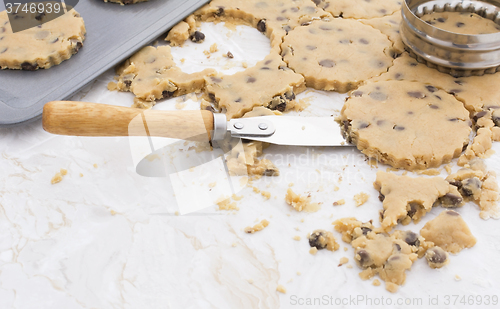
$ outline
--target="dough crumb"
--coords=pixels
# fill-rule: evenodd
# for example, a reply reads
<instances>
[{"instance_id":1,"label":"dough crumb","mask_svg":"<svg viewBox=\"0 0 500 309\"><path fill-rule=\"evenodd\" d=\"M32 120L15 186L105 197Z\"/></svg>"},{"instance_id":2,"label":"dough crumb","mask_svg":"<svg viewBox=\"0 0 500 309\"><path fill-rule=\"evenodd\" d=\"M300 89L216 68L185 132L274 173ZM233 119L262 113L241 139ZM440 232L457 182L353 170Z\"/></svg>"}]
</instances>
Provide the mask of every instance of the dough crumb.
<instances>
[{"instance_id":1,"label":"dough crumb","mask_svg":"<svg viewBox=\"0 0 500 309\"><path fill-rule=\"evenodd\" d=\"M296 210L300 212L302 211L311 212L315 212L319 210L319 204L317 203L311 203L310 198L310 196L302 196L297 194L293 192L291 188L289 188L285 197L285 200L287 204L291 206Z\"/></svg>"},{"instance_id":2,"label":"dough crumb","mask_svg":"<svg viewBox=\"0 0 500 309\"><path fill-rule=\"evenodd\" d=\"M302 272L297 272L297 276L298 274L300 277L301 273Z\"/></svg>"},{"instance_id":3,"label":"dough crumb","mask_svg":"<svg viewBox=\"0 0 500 309\"><path fill-rule=\"evenodd\" d=\"M445 166L445 169L449 176L450 175L452 174L452 169L451 164L449 164Z\"/></svg>"},{"instance_id":4,"label":"dough crumb","mask_svg":"<svg viewBox=\"0 0 500 309\"><path fill-rule=\"evenodd\" d=\"M85 176L81 173L78 175L81 177Z\"/></svg>"},{"instance_id":5,"label":"dough crumb","mask_svg":"<svg viewBox=\"0 0 500 309\"><path fill-rule=\"evenodd\" d=\"M248 279L248 283L251 284L255 283L254 282L254 280L252 279Z\"/></svg>"},{"instance_id":6,"label":"dough crumb","mask_svg":"<svg viewBox=\"0 0 500 309\"><path fill-rule=\"evenodd\" d=\"M355 195L354 196L355 205L358 207L362 205L368 201L369 197L369 195L363 192L362 192Z\"/></svg>"},{"instance_id":7,"label":"dough crumb","mask_svg":"<svg viewBox=\"0 0 500 309\"><path fill-rule=\"evenodd\" d=\"M346 267L350 269L351 269L354 267L350 264L349 263Z\"/></svg>"},{"instance_id":8,"label":"dough crumb","mask_svg":"<svg viewBox=\"0 0 500 309\"><path fill-rule=\"evenodd\" d=\"M338 186L334 186L333 190L335 191L339 191L340 188Z\"/></svg>"},{"instance_id":9,"label":"dough crumb","mask_svg":"<svg viewBox=\"0 0 500 309\"><path fill-rule=\"evenodd\" d=\"M235 193L234 195L233 193L232 198L234 201L240 201L243 197L243 195L239 196L238 197Z\"/></svg>"},{"instance_id":10,"label":"dough crumb","mask_svg":"<svg viewBox=\"0 0 500 309\"><path fill-rule=\"evenodd\" d=\"M248 68L248 66L247 62L242 62L242 67L244 68Z\"/></svg>"},{"instance_id":11,"label":"dough crumb","mask_svg":"<svg viewBox=\"0 0 500 309\"><path fill-rule=\"evenodd\" d=\"M210 188L214 188L216 186L216 182L211 182L213 183L209 183L208 185Z\"/></svg>"},{"instance_id":12,"label":"dough crumb","mask_svg":"<svg viewBox=\"0 0 500 309\"><path fill-rule=\"evenodd\" d=\"M98 166L96 163L94 164L93 165L94 168L98 168Z\"/></svg>"},{"instance_id":13,"label":"dough crumb","mask_svg":"<svg viewBox=\"0 0 500 309\"><path fill-rule=\"evenodd\" d=\"M175 211L174 215L175 214L177 216L181 215L180 214L179 211Z\"/></svg>"},{"instance_id":14,"label":"dough crumb","mask_svg":"<svg viewBox=\"0 0 500 309\"><path fill-rule=\"evenodd\" d=\"M381 284L379 280L378 279L374 279L374 282L373 280L372 285L376 286L380 286Z\"/></svg>"},{"instance_id":15,"label":"dough crumb","mask_svg":"<svg viewBox=\"0 0 500 309\"><path fill-rule=\"evenodd\" d=\"M218 199L217 199L216 203L219 207L218 210L239 210L239 208L237 206L236 202L231 202L229 197L223 196L222 196Z\"/></svg>"},{"instance_id":16,"label":"dough crumb","mask_svg":"<svg viewBox=\"0 0 500 309\"><path fill-rule=\"evenodd\" d=\"M296 235L296 236L293 237L294 240L299 241L301 240L301 237Z\"/></svg>"},{"instance_id":17,"label":"dough crumb","mask_svg":"<svg viewBox=\"0 0 500 309\"><path fill-rule=\"evenodd\" d=\"M115 214L116 216L117 212L113 210L110 210L110 214L114 216Z\"/></svg>"},{"instance_id":18,"label":"dough crumb","mask_svg":"<svg viewBox=\"0 0 500 309\"><path fill-rule=\"evenodd\" d=\"M458 275L455 275L454 279L455 277L455 281L461 281L462 278Z\"/></svg>"},{"instance_id":19,"label":"dough crumb","mask_svg":"<svg viewBox=\"0 0 500 309\"><path fill-rule=\"evenodd\" d=\"M262 230L268 226L270 222L265 219L264 219L259 223L257 224L252 227L246 227L244 231L245 231L245 233L253 234L254 233Z\"/></svg>"},{"instance_id":20,"label":"dough crumb","mask_svg":"<svg viewBox=\"0 0 500 309\"><path fill-rule=\"evenodd\" d=\"M286 288L283 286L282 285L278 285L276 289L277 291L281 293L286 294Z\"/></svg>"},{"instance_id":21,"label":"dough crumb","mask_svg":"<svg viewBox=\"0 0 500 309\"><path fill-rule=\"evenodd\" d=\"M256 187L253 187L253 192L258 193L260 193L260 189Z\"/></svg>"},{"instance_id":22,"label":"dough crumb","mask_svg":"<svg viewBox=\"0 0 500 309\"><path fill-rule=\"evenodd\" d=\"M343 205L345 204L345 200L344 199L340 199L342 200L339 200L333 203L333 206L338 206Z\"/></svg>"},{"instance_id":23,"label":"dough crumb","mask_svg":"<svg viewBox=\"0 0 500 309\"><path fill-rule=\"evenodd\" d=\"M269 200L271 197L271 193L267 191L262 191L261 194L266 200Z\"/></svg>"},{"instance_id":24,"label":"dough crumb","mask_svg":"<svg viewBox=\"0 0 500 309\"><path fill-rule=\"evenodd\" d=\"M51 184L55 184L60 182L62 181L64 176L67 174L67 170L65 169L60 169L60 171L56 173L52 179L51 180Z\"/></svg>"},{"instance_id":25,"label":"dough crumb","mask_svg":"<svg viewBox=\"0 0 500 309\"><path fill-rule=\"evenodd\" d=\"M214 53L218 51L218 47L216 43L215 43L211 45L210 48L210 53Z\"/></svg>"},{"instance_id":26,"label":"dough crumb","mask_svg":"<svg viewBox=\"0 0 500 309\"><path fill-rule=\"evenodd\" d=\"M313 255L317 255L316 254L318 251L319 250L315 247L311 247L313 248L310 248L309 253Z\"/></svg>"},{"instance_id":27,"label":"dough crumb","mask_svg":"<svg viewBox=\"0 0 500 309\"><path fill-rule=\"evenodd\" d=\"M346 257L342 257L340 260L338 265L339 267L343 265L348 263L349 261L350 260Z\"/></svg>"},{"instance_id":28,"label":"dough crumb","mask_svg":"<svg viewBox=\"0 0 500 309\"><path fill-rule=\"evenodd\" d=\"M117 84L114 82L109 82L107 86L107 88L109 91L113 91L117 90Z\"/></svg>"},{"instance_id":29,"label":"dough crumb","mask_svg":"<svg viewBox=\"0 0 500 309\"><path fill-rule=\"evenodd\" d=\"M308 236L309 244L312 248L315 248L319 250L324 249L326 249L330 251L334 251L338 250L340 246L336 241L332 233L324 230L319 229L314 231Z\"/></svg>"}]
</instances>

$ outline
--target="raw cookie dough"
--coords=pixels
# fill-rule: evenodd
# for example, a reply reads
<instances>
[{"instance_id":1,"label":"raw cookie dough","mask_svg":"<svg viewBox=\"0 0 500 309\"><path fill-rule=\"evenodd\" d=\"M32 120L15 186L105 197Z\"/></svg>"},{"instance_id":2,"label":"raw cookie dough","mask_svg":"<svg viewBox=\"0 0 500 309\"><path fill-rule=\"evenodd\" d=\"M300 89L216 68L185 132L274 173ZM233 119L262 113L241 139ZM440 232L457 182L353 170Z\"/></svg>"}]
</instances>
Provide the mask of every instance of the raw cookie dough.
<instances>
[{"instance_id":1,"label":"raw cookie dough","mask_svg":"<svg viewBox=\"0 0 500 309\"><path fill-rule=\"evenodd\" d=\"M451 161L451 159L459 156L464 146L468 144L471 130L468 110L452 96L432 86L417 82L397 81L386 81L367 84L352 92L343 107L340 119L344 135L348 141L356 145L359 150L369 157L374 158L395 168L403 168L409 170L432 168Z\"/></svg>"},{"instance_id":2,"label":"raw cookie dough","mask_svg":"<svg viewBox=\"0 0 500 309\"><path fill-rule=\"evenodd\" d=\"M401 9L402 0L311 0L314 2L320 7L336 16L334 17L352 18L356 19L380 17L391 14Z\"/></svg>"},{"instance_id":3,"label":"raw cookie dough","mask_svg":"<svg viewBox=\"0 0 500 309\"><path fill-rule=\"evenodd\" d=\"M435 12L421 16L421 19L437 28L455 33L466 34L486 34L495 33L500 31L500 25L496 24L493 20L488 19L474 13L468 12Z\"/></svg>"},{"instance_id":4,"label":"raw cookie dough","mask_svg":"<svg viewBox=\"0 0 500 309\"><path fill-rule=\"evenodd\" d=\"M472 201L479 205L480 211L480 217L485 220L491 217L496 218L500 218L500 210L498 205L499 195L499 191L495 172L486 170L486 167L481 159L475 158L469 162L468 166L459 170L455 173L447 177L446 179L451 185L455 186L466 201Z\"/></svg>"},{"instance_id":5,"label":"raw cookie dough","mask_svg":"<svg viewBox=\"0 0 500 309\"><path fill-rule=\"evenodd\" d=\"M291 206L296 210L300 212L302 211L311 212L315 212L319 210L319 204L317 203L311 203L311 199L310 195L306 196L304 196L294 193L292 189L288 187L287 192L285 199L286 203Z\"/></svg>"},{"instance_id":6,"label":"raw cookie dough","mask_svg":"<svg viewBox=\"0 0 500 309\"><path fill-rule=\"evenodd\" d=\"M354 258L358 266L364 269L359 275L363 280L367 280L378 274L386 283L386 289L391 292L396 292L399 286L405 282L406 276L405 271L410 269L413 263L417 258L420 244L420 240L417 234L410 231L398 231L390 235L381 232L380 229L376 229L370 222L366 223L362 223L354 218L345 218L334 221L335 229L343 234L343 240L350 239L351 246L355 249L355 254Z\"/></svg>"},{"instance_id":7,"label":"raw cookie dough","mask_svg":"<svg viewBox=\"0 0 500 309\"><path fill-rule=\"evenodd\" d=\"M313 20L321 19L327 17L332 18L330 14L317 7L309 0L285 0L263 1L235 0L214 0L204 7L194 13L197 20L218 22L219 21L233 22L246 24L252 26L270 38L272 48L278 50L284 36L296 27L308 23Z\"/></svg>"},{"instance_id":8,"label":"raw cookie dough","mask_svg":"<svg viewBox=\"0 0 500 309\"><path fill-rule=\"evenodd\" d=\"M314 247L319 250L324 249L326 249L330 251L334 251L338 250L340 246L336 241L332 233L324 230L319 229L314 231L308 236L308 238L310 247Z\"/></svg>"},{"instance_id":9,"label":"raw cookie dough","mask_svg":"<svg viewBox=\"0 0 500 309\"><path fill-rule=\"evenodd\" d=\"M170 46L161 46L157 47L147 46L131 57L117 70L118 75L117 89L121 91L129 91L134 93L136 97L134 107L149 108L153 106L156 100L178 96L194 92L200 92L205 86L205 77L216 73L214 69L206 69L200 72L189 74L184 73L176 66L172 56Z\"/></svg>"},{"instance_id":10,"label":"raw cookie dough","mask_svg":"<svg viewBox=\"0 0 500 309\"><path fill-rule=\"evenodd\" d=\"M231 150L224 152L228 153L226 160L227 169L230 175L243 176L279 176L279 170L269 159L257 159L262 155L262 151L264 147L264 143L257 141L244 141L243 143L239 143L240 139L234 139L230 138L223 142L228 144L219 144L221 148Z\"/></svg>"},{"instance_id":11,"label":"raw cookie dough","mask_svg":"<svg viewBox=\"0 0 500 309\"><path fill-rule=\"evenodd\" d=\"M244 229L245 233L253 234L254 233L262 230L268 226L269 225L269 221L265 219L263 219L257 224L252 227L247 227Z\"/></svg>"},{"instance_id":12,"label":"raw cookie dough","mask_svg":"<svg viewBox=\"0 0 500 309\"><path fill-rule=\"evenodd\" d=\"M425 255L428 265L432 268L440 268L444 266L449 263L449 256L448 252L437 246L436 246L427 250L426 254Z\"/></svg>"},{"instance_id":13,"label":"raw cookie dough","mask_svg":"<svg viewBox=\"0 0 500 309\"><path fill-rule=\"evenodd\" d=\"M420 233L426 240L431 242L445 250L452 253L459 253L462 249L473 247L476 243L476 238L471 233L467 225L460 215L460 214L452 210L445 210L439 214L436 218L426 223L424 227L421 229Z\"/></svg>"},{"instance_id":14,"label":"raw cookie dough","mask_svg":"<svg viewBox=\"0 0 500 309\"><path fill-rule=\"evenodd\" d=\"M402 19L401 13L399 10L391 15L386 16L378 18L366 19L358 20L364 24L369 25L387 35L389 39L393 44L393 53L392 55L395 59L395 56L400 54L405 51L405 46L401 38L400 33L400 26Z\"/></svg>"},{"instance_id":15,"label":"raw cookie dough","mask_svg":"<svg viewBox=\"0 0 500 309\"><path fill-rule=\"evenodd\" d=\"M379 199L383 202L383 206L384 210L380 212L380 218L383 230L390 230L399 223L405 225L409 224L412 220L416 223L437 204L441 204L445 207L458 207L463 206L464 202L457 188L441 177L419 177L399 176L395 174L381 171L378 171L376 180L373 185L380 193Z\"/></svg>"},{"instance_id":16,"label":"raw cookie dough","mask_svg":"<svg viewBox=\"0 0 500 309\"><path fill-rule=\"evenodd\" d=\"M344 92L354 89L365 80L385 72L392 64L391 50L392 46L386 35L377 30L358 21L338 18L328 22L322 21L314 21L310 25L297 28L286 36L282 45L282 57L294 71L304 75L308 87L312 87L319 90L326 90Z\"/></svg>"},{"instance_id":17,"label":"raw cookie dough","mask_svg":"<svg viewBox=\"0 0 500 309\"><path fill-rule=\"evenodd\" d=\"M19 69L32 71L39 69L47 69L68 59L78 52L83 45L85 37L86 31L83 19L76 10L70 10L69 12L57 18L34 27L20 32L12 33L8 18L7 11L0 12L0 69ZM43 23L43 15L39 20Z\"/></svg>"},{"instance_id":18,"label":"raw cookie dough","mask_svg":"<svg viewBox=\"0 0 500 309\"><path fill-rule=\"evenodd\" d=\"M206 88L210 100L215 103L218 108L224 110L228 119L235 118L239 118L256 107L262 106L282 112L293 107L295 103L295 95L305 90L305 84L303 76L294 72L286 67L286 65L278 54L273 52L263 60L259 62L253 67L233 75L211 76L206 78Z\"/></svg>"},{"instance_id":19,"label":"raw cookie dough","mask_svg":"<svg viewBox=\"0 0 500 309\"><path fill-rule=\"evenodd\" d=\"M109 2L123 4L121 5L128 4L133 4L135 3L149 1L147 0L104 0L104 2Z\"/></svg>"}]
</instances>

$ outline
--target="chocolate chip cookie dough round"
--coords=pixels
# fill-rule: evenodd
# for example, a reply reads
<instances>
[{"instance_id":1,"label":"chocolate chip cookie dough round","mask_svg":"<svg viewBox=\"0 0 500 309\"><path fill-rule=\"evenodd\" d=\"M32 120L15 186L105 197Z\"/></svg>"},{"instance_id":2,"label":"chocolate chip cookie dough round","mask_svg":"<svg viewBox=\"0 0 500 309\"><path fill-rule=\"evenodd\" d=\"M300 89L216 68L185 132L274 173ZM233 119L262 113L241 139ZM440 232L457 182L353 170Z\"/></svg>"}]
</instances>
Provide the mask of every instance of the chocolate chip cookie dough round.
<instances>
[{"instance_id":1,"label":"chocolate chip cookie dough round","mask_svg":"<svg viewBox=\"0 0 500 309\"><path fill-rule=\"evenodd\" d=\"M86 31L83 19L74 9L67 13L53 20L44 23L38 26L19 32L13 33L10 26L8 16L6 11L0 12L0 69L17 69L28 70L47 69L68 59L73 55L77 53L82 46L85 38Z\"/></svg>"},{"instance_id":2,"label":"chocolate chip cookie dough round","mask_svg":"<svg viewBox=\"0 0 500 309\"><path fill-rule=\"evenodd\" d=\"M430 85L418 82L400 81L385 81L367 84L352 92L346 102L342 110L340 119L344 135L348 141L356 145L359 150L369 157L374 158L393 167L411 170L436 167L460 155L464 146L468 144L471 130L471 123L468 112L461 103L451 95Z\"/></svg>"},{"instance_id":3,"label":"chocolate chip cookie dough round","mask_svg":"<svg viewBox=\"0 0 500 309\"><path fill-rule=\"evenodd\" d=\"M104 0L104 2L109 2L123 4L121 5L128 4L133 4L135 3L148 1L150 0Z\"/></svg>"},{"instance_id":4,"label":"chocolate chip cookie dough round","mask_svg":"<svg viewBox=\"0 0 500 309\"><path fill-rule=\"evenodd\" d=\"M316 3L316 5L333 14L335 17L352 18L356 19L380 17L392 14L401 8L402 0L311 0Z\"/></svg>"},{"instance_id":5,"label":"chocolate chip cookie dough round","mask_svg":"<svg viewBox=\"0 0 500 309\"><path fill-rule=\"evenodd\" d=\"M465 34L488 34L500 32L500 25L496 24L493 20L488 19L474 13L466 12L435 12L421 16L421 19L434 26L440 29L456 33Z\"/></svg>"},{"instance_id":6,"label":"chocolate chip cookie dough round","mask_svg":"<svg viewBox=\"0 0 500 309\"><path fill-rule=\"evenodd\" d=\"M342 19L334 19L330 21L314 21L309 25L296 28L286 36L282 45L282 57L294 71L301 74L305 77L307 86L320 90L344 92L354 89L365 80L383 73L391 66L393 60L390 55L392 46L386 35L371 27L354 20Z\"/></svg>"}]
</instances>

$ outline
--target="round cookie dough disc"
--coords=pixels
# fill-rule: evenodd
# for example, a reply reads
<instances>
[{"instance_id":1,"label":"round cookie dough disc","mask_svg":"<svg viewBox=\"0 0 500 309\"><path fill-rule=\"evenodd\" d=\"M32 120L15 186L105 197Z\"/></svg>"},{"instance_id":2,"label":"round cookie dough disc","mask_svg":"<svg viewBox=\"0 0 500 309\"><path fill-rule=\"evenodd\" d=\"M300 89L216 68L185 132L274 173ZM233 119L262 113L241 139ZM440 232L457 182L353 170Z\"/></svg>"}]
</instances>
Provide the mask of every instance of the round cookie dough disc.
<instances>
[{"instance_id":1,"label":"round cookie dough disc","mask_svg":"<svg viewBox=\"0 0 500 309\"><path fill-rule=\"evenodd\" d=\"M341 119L346 137L356 145L358 149L368 156L397 168L403 168L408 170L423 169L438 166L449 161L453 158L459 156L464 145L468 143L471 130L469 114L461 102L457 101L453 96L432 86L417 82L401 81L386 81L367 84L352 92L341 111Z\"/></svg>"},{"instance_id":2,"label":"round cookie dough disc","mask_svg":"<svg viewBox=\"0 0 500 309\"><path fill-rule=\"evenodd\" d=\"M387 37L378 30L354 20L344 19L334 19L330 22L314 21L309 25L296 28L286 36L282 45L282 55L290 68L304 76L308 87L312 87L316 89L343 92L354 89L363 81L387 71L392 64L393 59L390 55L392 44Z\"/></svg>"},{"instance_id":3,"label":"round cookie dough disc","mask_svg":"<svg viewBox=\"0 0 500 309\"><path fill-rule=\"evenodd\" d=\"M488 34L500 32L500 25L496 24L493 20L488 19L476 14L468 12L432 12L434 13L427 14L421 17L422 20L440 29L456 33L465 34Z\"/></svg>"},{"instance_id":4,"label":"round cookie dough disc","mask_svg":"<svg viewBox=\"0 0 500 309\"><path fill-rule=\"evenodd\" d=\"M336 17L360 19L379 17L389 15L401 9L402 0L312 0L318 6L331 13Z\"/></svg>"},{"instance_id":5,"label":"round cookie dough disc","mask_svg":"<svg viewBox=\"0 0 500 309\"><path fill-rule=\"evenodd\" d=\"M9 24L8 16L6 11L0 12L0 69L12 69L35 70L42 68L47 69L54 65L58 65L63 61L68 59L82 47L86 32L83 19L74 9L55 19L32 28L19 32L13 33Z\"/></svg>"}]
</instances>

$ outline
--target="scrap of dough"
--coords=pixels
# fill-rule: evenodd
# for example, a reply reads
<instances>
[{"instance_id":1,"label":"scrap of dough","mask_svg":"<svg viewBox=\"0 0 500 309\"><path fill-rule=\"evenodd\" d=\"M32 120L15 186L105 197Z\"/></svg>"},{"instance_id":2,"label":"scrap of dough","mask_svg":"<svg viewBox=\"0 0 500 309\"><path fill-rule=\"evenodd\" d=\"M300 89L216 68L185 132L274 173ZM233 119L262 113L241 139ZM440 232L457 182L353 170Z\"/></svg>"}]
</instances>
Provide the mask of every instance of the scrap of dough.
<instances>
[{"instance_id":1,"label":"scrap of dough","mask_svg":"<svg viewBox=\"0 0 500 309\"><path fill-rule=\"evenodd\" d=\"M354 196L355 205L358 207L362 205L368 201L369 197L369 195L363 192L362 192L355 195Z\"/></svg>"},{"instance_id":2,"label":"scrap of dough","mask_svg":"<svg viewBox=\"0 0 500 309\"><path fill-rule=\"evenodd\" d=\"M400 10L402 2L402 0L311 0L325 10L331 13L336 17L360 19L365 18L373 18L388 15Z\"/></svg>"},{"instance_id":3,"label":"scrap of dough","mask_svg":"<svg viewBox=\"0 0 500 309\"><path fill-rule=\"evenodd\" d=\"M244 229L245 233L253 234L254 233L262 230L268 226L269 225L269 221L265 219L263 219L257 224L252 227L247 227Z\"/></svg>"},{"instance_id":4,"label":"scrap of dough","mask_svg":"<svg viewBox=\"0 0 500 309\"><path fill-rule=\"evenodd\" d=\"M47 69L68 59L78 52L83 45L85 39L86 31L83 18L73 9L67 13L48 22L44 22L44 16L39 17L35 17L36 13L29 13L27 18L39 20L41 25L18 32L13 33L9 22L7 11L0 12L0 69L14 69L27 70L31 71L41 69ZM22 13L15 15L22 17Z\"/></svg>"},{"instance_id":5,"label":"scrap of dough","mask_svg":"<svg viewBox=\"0 0 500 309\"><path fill-rule=\"evenodd\" d=\"M343 234L343 240L349 242L355 251L354 259L359 267L365 269L360 273L360 277L364 280L370 279L377 273L386 283L386 289L391 292L396 292L399 286L405 282L406 276L405 272L410 269L413 263L418 257L419 248L423 238L410 231L397 231L389 235L376 228L369 222L363 223L353 218L345 218L334 221L335 229Z\"/></svg>"},{"instance_id":6,"label":"scrap of dough","mask_svg":"<svg viewBox=\"0 0 500 309\"><path fill-rule=\"evenodd\" d=\"M336 242L335 238L332 233L324 230L319 229L314 231L308 236L308 239L310 247L313 247L319 250L326 249L330 251L335 251L339 249L340 245Z\"/></svg>"},{"instance_id":7,"label":"scrap of dough","mask_svg":"<svg viewBox=\"0 0 500 309\"><path fill-rule=\"evenodd\" d=\"M380 214L381 223L384 230L390 230L400 222L404 225L409 224L412 220L416 223L437 204L443 204L444 207L458 207L463 206L464 202L457 188L441 177L419 177L399 176L395 174L381 171L378 171L376 180L373 185L380 193L379 197L383 204L384 209Z\"/></svg>"},{"instance_id":8,"label":"scrap of dough","mask_svg":"<svg viewBox=\"0 0 500 309\"><path fill-rule=\"evenodd\" d=\"M386 72L392 64L393 59L391 55L392 44L384 34L377 30L358 21L338 18L327 22L323 21L313 21L310 25L297 28L286 36L282 45L282 57L294 71L303 75L306 80L307 86L320 90L336 91L343 93L356 88L359 84L368 79Z\"/></svg>"},{"instance_id":9,"label":"scrap of dough","mask_svg":"<svg viewBox=\"0 0 500 309\"><path fill-rule=\"evenodd\" d=\"M286 203L291 206L296 210L300 212L302 211L311 212L315 212L319 210L319 204L317 203L311 203L311 199L310 196L302 196L297 194L293 192L291 188L288 188L285 198Z\"/></svg>"},{"instance_id":10,"label":"scrap of dough","mask_svg":"<svg viewBox=\"0 0 500 309\"><path fill-rule=\"evenodd\" d=\"M345 138L356 145L359 150L369 157L396 168L403 168L409 170L424 169L438 166L449 162L460 155L464 146L468 144L471 130L468 112L459 101L449 94L430 85L418 82L398 81L392 81L369 83L352 92L342 108L340 120Z\"/></svg>"},{"instance_id":11,"label":"scrap of dough","mask_svg":"<svg viewBox=\"0 0 500 309\"><path fill-rule=\"evenodd\" d=\"M434 269L436 268L440 268L448 264L449 262L449 254L441 248L437 246L431 248L427 251L425 255L427 262L430 267Z\"/></svg>"},{"instance_id":12,"label":"scrap of dough","mask_svg":"<svg viewBox=\"0 0 500 309\"><path fill-rule=\"evenodd\" d=\"M206 69L200 72L189 74L183 72L176 66L172 56L170 46L158 46L160 47L147 46L128 59L117 70L118 75L117 89L121 91L129 91L135 94L136 98L135 103L135 107L144 107L149 108L153 106L157 100L179 96L194 92L201 92L205 85L205 77L214 74L216 70L210 69Z\"/></svg>"},{"instance_id":13,"label":"scrap of dough","mask_svg":"<svg viewBox=\"0 0 500 309\"><path fill-rule=\"evenodd\" d=\"M434 219L426 223L424 227L421 229L420 233L426 240L431 242L445 250L452 253L459 253L462 249L473 247L476 243L476 238L471 233L467 225L460 215L460 214L452 210L446 210L442 212Z\"/></svg>"},{"instance_id":14,"label":"scrap of dough","mask_svg":"<svg viewBox=\"0 0 500 309\"><path fill-rule=\"evenodd\" d=\"M486 170L486 167L481 159L476 158L469 162L468 167L460 169L456 173L449 175L446 179L449 183L455 186L466 201L473 201L480 207L480 217L485 220L491 218L499 219L500 215L500 209L498 204L499 198L499 190L495 172Z\"/></svg>"},{"instance_id":15,"label":"scrap of dough","mask_svg":"<svg viewBox=\"0 0 500 309\"><path fill-rule=\"evenodd\" d=\"M227 119L242 117L246 113L251 111L256 107L262 106L282 112L293 107L293 102L295 99L295 95L305 90L305 84L303 76L294 72L286 67L286 65L277 53L272 53L263 60L259 62L253 67L233 75L211 76L206 78L206 89L210 98L217 106L225 112Z\"/></svg>"}]
</instances>

